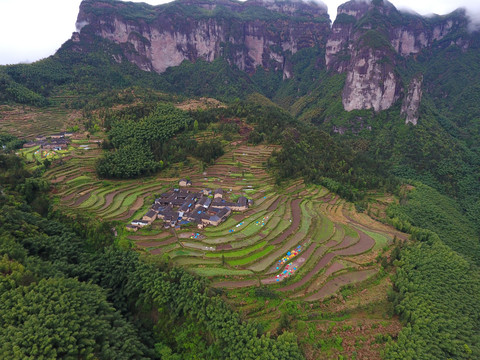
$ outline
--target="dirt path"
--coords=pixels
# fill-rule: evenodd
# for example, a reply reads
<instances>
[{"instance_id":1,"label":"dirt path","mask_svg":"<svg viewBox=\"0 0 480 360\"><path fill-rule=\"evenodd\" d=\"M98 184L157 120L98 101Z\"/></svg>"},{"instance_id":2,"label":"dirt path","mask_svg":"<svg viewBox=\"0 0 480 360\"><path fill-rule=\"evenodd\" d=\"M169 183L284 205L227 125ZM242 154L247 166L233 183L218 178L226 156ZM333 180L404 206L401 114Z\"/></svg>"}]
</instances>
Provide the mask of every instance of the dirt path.
<instances>
[{"instance_id":1,"label":"dirt path","mask_svg":"<svg viewBox=\"0 0 480 360\"><path fill-rule=\"evenodd\" d=\"M298 198L293 200L291 204L292 212L292 222L290 227L285 230L285 231L272 241L269 243L273 245L281 243L289 236L296 231L297 231L300 225L301 219L301 213L300 204L302 200Z\"/></svg>"}]
</instances>

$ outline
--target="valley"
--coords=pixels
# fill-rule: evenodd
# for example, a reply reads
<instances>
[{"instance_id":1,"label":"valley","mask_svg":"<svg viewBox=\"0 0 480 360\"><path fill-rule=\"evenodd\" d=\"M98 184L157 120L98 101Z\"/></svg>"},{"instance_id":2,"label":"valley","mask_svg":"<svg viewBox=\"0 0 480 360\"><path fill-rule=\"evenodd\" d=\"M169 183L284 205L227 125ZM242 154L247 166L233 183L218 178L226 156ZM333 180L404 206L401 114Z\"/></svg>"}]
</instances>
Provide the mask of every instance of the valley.
<instances>
[{"instance_id":1,"label":"valley","mask_svg":"<svg viewBox=\"0 0 480 360\"><path fill-rule=\"evenodd\" d=\"M349 1L339 6L334 22L321 3L284 0L178 0L156 6L117 0L83 0L79 6L75 33L52 55L37 62L0 66L0 340L0 358L16 359L39 358L196 360L200 359L391 360L480 359L480 107L480 34L465 8L445 15L423 16L401 10L384 0Z\"/></svg>"},{"instance_id":2,"label":"valley","mask_svg":"<svg viewBox=\"0 0 480 360\"><path fill-rule=\"evenodd\" d=\"M364 350L356 349L358 354L372 359L379 358L383 342L373 346L380 333L394 338L401 327L392 313L383 289L391 286L388 274L381 267L379 259L388 257L395 242L407 241L406 235L356 210L355 206L324 187L305 183L301 180L289 181L279 185L265 167L272 152L281 149L276 145L249 145L238 135L224 146L226 152L211 165L206 167L192 157L187 164L175 164L157 175L135 180L116 180L98 179L94 165L101 154L99 133L95 136L74 135L68 150L57 153L43 177L52 183L51 195L56 208L74 218L78 216L111 223L115 230L117 246L139 252L149 262L168 262L209 280L212 286L223 293L224 298L248 318L260 322L266 330L275 333L286 327L300 335L300 343L311 359L331 358L340 354L352 354L353 345L359 341L365 344ZM218 226L209 226L199 231L194 223L166 229L162 220L157 220L133 233L126 230L126 225L135 219L141 219L160 194L178 186L179 178L188 178L192 184L188 191L223 188L226 200L243 195L254 201L245 212L235 212ZM34 149L21 149L20 154L33 171L39 164L31 155ZM382 204L382 194L371 194L372 204ZM195 135L199 140L208 137L208 132ZM332 315L340 311L344 316ZM284 310L287 306L297 310Z\"/></svg>"}]
</instances>

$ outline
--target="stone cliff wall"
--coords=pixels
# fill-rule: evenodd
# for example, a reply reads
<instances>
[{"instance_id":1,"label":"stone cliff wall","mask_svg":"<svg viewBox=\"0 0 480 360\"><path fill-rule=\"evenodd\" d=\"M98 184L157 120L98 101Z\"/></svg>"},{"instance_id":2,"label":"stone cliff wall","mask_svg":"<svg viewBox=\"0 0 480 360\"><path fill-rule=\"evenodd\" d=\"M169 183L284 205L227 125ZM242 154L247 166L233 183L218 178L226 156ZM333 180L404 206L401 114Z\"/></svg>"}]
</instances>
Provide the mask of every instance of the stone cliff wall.
<instances>
[{"instance_id":1,"label":"stone cliff wall","mask_svg":"<svg viewBox=\"0 0 480 360\"><path fill-rule=\"evenodd\" d=\"M331 29L326 8L312 2L271 0L249 0L243 3L227 0L180 0L160 6L119 2L111 0L83 0L77 22L78 33L71 40L78 41L84 31L115 42L122 47L124 53L115 55L115 60L119 62L125 59L134 63L143 70L160 73L187 60L192 62L201 59L211 62L220 57L225 58L231 65L251 74L260 66L267 70L282 71L284 79L293 77L292 55L304 48L325 48L325 57L317 63L326 65L327 70L346 74L346 80L342 94L344 110L371 109L378 111L388 109L399 99L404 98L403 112L407 118L407 122L416 124L422 93L422 77L415 78L411 84L403 84L396 70L406 57L413 56L441 41L466 20L465 16L447 16L426 19L418 15L400 13L389 1L350 1L338 7L338 15ZM467 43L460 43L461 48L466 48Z\"/></svg>"},{"instance_id":2,"label":"stone cliff wall","mask_svg":"<svg viewBox=\"0 0 480 360\"><path fill-rule=\"evenodd\" d=\"M198 9L198 15L185 16L180 13L176 14L165 10L165 6L152 7L151 11L157 15L148 21L140 18L133 20L121 15L121 11L104 11L105 7L112 6L101 1L83 1L76 24L90 27L95 34L126 47L125 56L142 69L162 73L169 67L179 65L185 60L194 61L201 59L210 62L221 56L225 57L231 64L248 73L253 73L258 66L283 72L285 79L291 76L289 57L302 48L315 46L324 47L330 28L328 15L325 8L317 5L300 2L282 2L250 0L244 3L239 3L224 1L217 4L194 1L177 3L183 6L187 5ZM222 6L222 11L234 11L242 15L251 6L253 15L258 8L268 12L246 20L228 15L224 16L214 13L219 10L218 6ZM99 8L103 10L102 16L98 16ZM133 46L135 53L128 51Z\"/></svg>"},{"instance_id":3,"label":"stone cliff wall","mask_svg":"<svg viewBox=\"0 0 480 360\"><path fill-rule=\"evenodd\" d=\"M421 89L422 81L414 81L407 90L394 70L398 63L398 56L405 57L417 54L425 48L433 46L435 42L442 40L454 28L460 26L461 18L454 20L450 18L438 19L429 19L410 14L403 14L397 11L393 5L386 1L378 2L351 1L339 6L337 18L332 27L332 32L327 41L325 60L328 70L347 73L346 82L343 91L342 102L346 111L365 109L373 109L377 111L388 109L404 94L407 102L407 91L410 99L407 103L418 109L420 100L412 100L421 98ZM416 124L418 118L415 111L410 111L406 121Z\"/></svg>"}]
</instances>

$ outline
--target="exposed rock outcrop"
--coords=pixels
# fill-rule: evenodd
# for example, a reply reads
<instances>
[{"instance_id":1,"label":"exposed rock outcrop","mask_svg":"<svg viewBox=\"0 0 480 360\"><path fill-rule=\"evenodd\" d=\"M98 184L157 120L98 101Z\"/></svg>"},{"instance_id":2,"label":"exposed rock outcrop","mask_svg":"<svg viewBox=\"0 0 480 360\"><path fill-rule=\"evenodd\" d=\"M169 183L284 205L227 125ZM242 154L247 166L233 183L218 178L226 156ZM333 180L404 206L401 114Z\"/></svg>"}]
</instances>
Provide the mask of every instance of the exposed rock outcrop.
<instances>
[{"instance_id":1,"label":"exposed rock outcrop","mask_svg":"<svg viewBox=\"0 0 480 360\"><path fill-rule=\"evenodd\" d=\"M185 60L194 61L201 59L210 62L221 56L240 69L252 74L258 66L277 71L283 71L284 78L292 77L290 56L305 47L324 47L330 23L326 8L314 3L307 3L300 1L267 1L251 0L244 3L222 0L215 2L196 0L180 1L155 7L144 4L139 16L134 19L130 16L132 4L128 4L106 0L84 0L81 5L77 21L80 34L87 29L104 38L123 46L125 57L144 70L162 73L169 67L179 65Z\"/></svg>"},{"instance_id":2,"label":"exposed rock outcrop","mask_svg":"<svg viewBox=\"0 0 480 360\"><path fill-rule=\"evenodd\" d=\"M342 95L343 108L347 111L358 109L369 109L373 108L376 112L390 108L395 101L399 98L401 89L399 81L394 71L394 68L391 62L383 61L386 53L366 47L355 52L347 69L347 76Z\"/></svg>"},{"instance_id":3,"label":"exposed rock outcrop","mask_svg":"<svg viewBox=\"0 0 480 360\"><path fill-rule=\"evenodd\" d=\"M342 101L346 111L365 109L372 109L379 111L390 108L402 95L403 85L400 78L396 75L395 68L398 64L399 56L406 57L417 54L425 48L430 47L448 35L452 30L465 25L466 18L461 16L426 18L417 15L400 13L389 1L377 1L351 1L339 6L337 18L334 23L326 45L325 61L328 69L338 72L347 72ZM413 93L408 104L418 109L417 99L421 100L421 81L411 84ZM408 122L416 123L417 117L412 113L408 118Z\"/></svg>"},{"instance_id":4,"label":"exposed rock outcrop","mask_svg":"<svg viewBox=\"0 0 480 360\"><path fill-rule=\"evenodd\" d=\"M423 75L418 75L412 79L409 85L407 93L403 101L401 109L401 114L406 116L405 124L410 123L414 125L417 125L419 113L419 109L422 97L422 91Z\"/></svg>"},{"instance_id":5,"label":"exposed rock outcrop","mask_svg":"<svg viewBox=\"0 0 480 360\"><path fill-rule=\"evenodd\" d=\"M248 0L244 2L229 0L179 0L159 6L109 0L83 0L77 20L77 32L71 38L81 52L81 39L90 36L99 36L120 45L121 51L111 56L118 62L128 60L143 70L161 73L170 67L177 66L186 60L194 62L201 59L210 62L222 57L232 65L250 74L254 74L259 66L268 71L282 71L284 80L295 76L292 55L305 48L325 49L325 57L317 61L318 68L326 65L327 70L347 74L342 94L342 101L345 111L371 109L378 111L387 109L404 96L402 111L407 117L407 122L415 124L422 93L422 79L414 78L407 91L398 74L396 66L404 66L405 58L415 56L425 49L443 43L455 44L465 51L469 43L460 38L450 39L448 35L462 27L466 29L467 18L461 10L448 16L427 18L418 15L401 13L387 0L352 0L338 7L338 15L332 27L325 6L298 0Z\"/></svg>"}]
</instances>

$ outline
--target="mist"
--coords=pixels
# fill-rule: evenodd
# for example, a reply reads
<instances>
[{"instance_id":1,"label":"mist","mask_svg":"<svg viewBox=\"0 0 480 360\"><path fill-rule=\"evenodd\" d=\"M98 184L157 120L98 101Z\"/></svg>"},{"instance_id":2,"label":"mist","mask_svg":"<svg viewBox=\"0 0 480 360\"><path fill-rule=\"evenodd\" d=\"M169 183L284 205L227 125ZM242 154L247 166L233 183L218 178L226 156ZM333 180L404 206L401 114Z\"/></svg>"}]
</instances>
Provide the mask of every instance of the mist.
<instances>
[{"instance_id":1,"label":"mist","mask_svg":"<svg viewBox=\"0 0 480 360\"><path fill-rule=\"evenodd\" d=\"M53 54L67 40L71 37L72 32L76 30L75 25L79 7L81 0L0 0L0 52L0 64L10 64L35 61ZM468 16L471 20L470 27L471 31L480 29L480 0L463 0L390 0L399 9L408 9L422 15L432 14L445 15L459 8L465 8ZM313 0L321 7L327 6L330 19L334 22L338 6L347 1L341 0ZM136 2L145 2L156 5L168 2L167 0L132 0Z\"/></svg>"}]
</instances>

